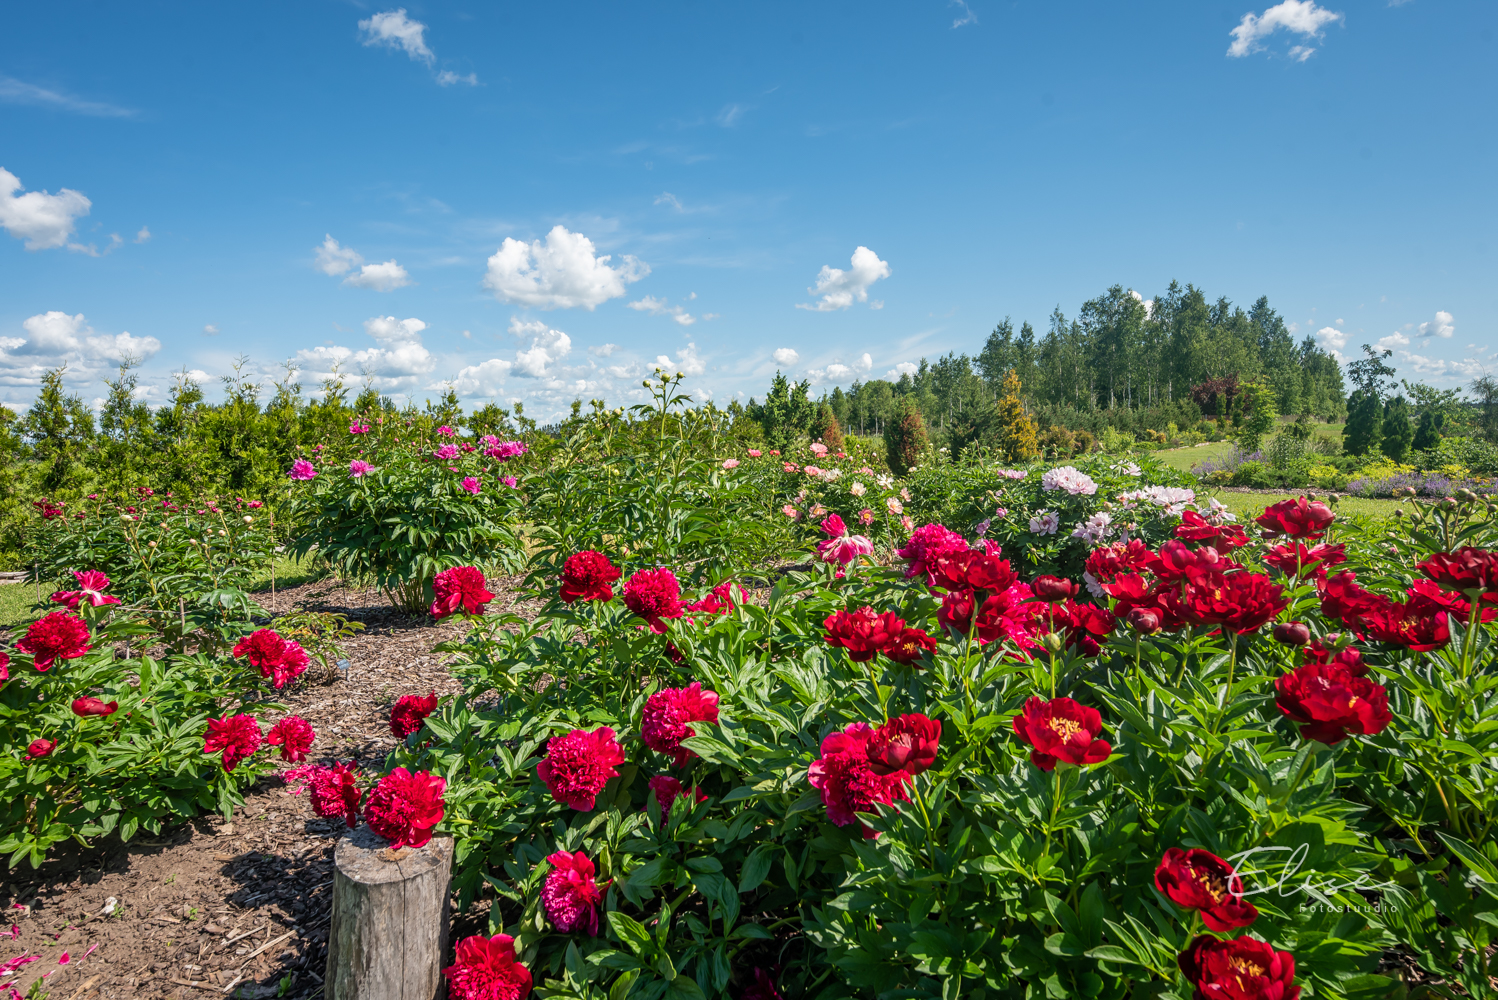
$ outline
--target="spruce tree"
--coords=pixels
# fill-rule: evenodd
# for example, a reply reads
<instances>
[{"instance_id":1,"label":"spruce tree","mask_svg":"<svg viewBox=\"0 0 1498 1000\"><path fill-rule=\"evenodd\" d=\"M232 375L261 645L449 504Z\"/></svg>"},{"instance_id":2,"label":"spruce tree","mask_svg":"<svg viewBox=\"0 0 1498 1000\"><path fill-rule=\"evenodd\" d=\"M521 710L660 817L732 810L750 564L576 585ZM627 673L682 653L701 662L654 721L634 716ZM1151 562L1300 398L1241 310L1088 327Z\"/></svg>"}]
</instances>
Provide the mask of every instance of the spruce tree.
<instances>
[{"instance_id":1,"label":"spruce tree","mask_svg":"<svg viewBox=\"0 0 1498 1000\"><path fill-rule=\"evenodd\" d=\"M1381 435L1383 408L1376 391L1358 388L1349 399L1347 421L1343 431L1343 447L1347 454L1357 456L1366 455L1378 445Z\"/></svg>"},{"instance_id":2,"label":"spruce tree","mask_svg":"<svg viewBox=\"0 0 1498 1000\"><path fill-rule=\"evenodd\" d=\"M911 397L903 396L898 400L896 412L886 425L883 437L889 466L898 475L905 475L918 461L927 444L927 435L920 409Z\"/></svg>"},{"instance_id":3,"label":"spruce tree","mask_svg":"<svg viewBox=\"0 0 1498 1000\"><path fill-rule=\"evenodd\" d=\"M1019 462L1035 457L1039 450L1036 424L1026 411L1020 396L1022 385L1016 372L1011 368L1005 373L1002 383L1002 393L996 405L994 415L996 434L995 446L1006 462Z\"/></svg>"},{"instance_id":4,"label":"spruce tree","mask_svg":"<svg viewBox=\"0 0 1498 1000\"><path fill-rule=\"evenodd\" d=\"M1413 447L1415 451L1420 452L1431 451L1437 448L1441 440L1441 430L1444 422L1442 413L1428 408L1421 415L1414 438Z\"/></svg>"},{"instance_id":5,"label":"spruce tree","mask_svg":"<svg viewBox=\"0 0 1498 1000\"><path fill-rule=\"evenodd\" d=\"M1383 454L1396 463L1404 463L1409 456L1415 436L1415 430L1410 420L1408 403L1403 395L1398 395L1385 404L1382 416L1382 430L1380 446Z\"/></svg>"}]
</instances>

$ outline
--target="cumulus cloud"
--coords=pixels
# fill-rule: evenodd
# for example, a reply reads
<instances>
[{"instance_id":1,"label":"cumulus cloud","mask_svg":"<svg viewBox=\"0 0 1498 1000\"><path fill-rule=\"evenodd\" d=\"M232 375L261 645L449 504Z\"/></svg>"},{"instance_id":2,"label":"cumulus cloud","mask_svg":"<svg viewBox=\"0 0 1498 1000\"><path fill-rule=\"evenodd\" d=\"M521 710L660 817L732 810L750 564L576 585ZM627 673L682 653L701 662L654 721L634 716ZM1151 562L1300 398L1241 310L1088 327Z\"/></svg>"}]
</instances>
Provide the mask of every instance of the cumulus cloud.
<instances>
[{"instance_id":1,"label":"cumulus cloud","mask_svg":"<svg viewBox=\"0 0 1498 1000\"><path fill-rule=\"evenodd\" d=\"M780 348L773 351L772 355L775 361L781 365L790 366L795 364L799 359L799 353L795 350L791 348Z\"/></svg>"},{"instance_id":2,"label":"cumulus cloud","mask_svg":"<svg viewBox=\"0 0 1498 1000\"><path fill-rule=\"evenodd\" d=\"M651 315L670 315L679 325L688 326L694 324L697 320L681 306L667 306L667 299L659 299L647 295L640 300L626 304L629 309L646 312Z\"/></svg>"},{"instance_id":3,"label":"cumulus cloud","mask_svg":"<svg viewBox=\"0 0 1498 1000\"><path fill-rule=\"evenodd\" d=\"M159 352L162 345L157 338L136 336L129 333L103 334L96 332L87 322L83 314L70 315L62 311L49 311L26 318L22 324L24 337L0 337L0 386L36 386L43 371L66 363L71 376L91 377L106 365L116 364L128 357L144 361Z\"/></svg>"},{"instance_id":4,"label":"cumulus cloud","mask_svg":"<svg viewBox=\"0 0 1498 1000\"><path fill-rule=\"evenodd\" d=\"M698 356L695 343L688 343L685 348L677 352L677 360L673 361L668 355L661 355L656 358L656 363L660 368L672 371L679 371L689 376L702 375L706 369L705 362Z\"/></svg>"},{"instance_id":5,"label":"cumulus cloud","mask_svg":"<svg viewBox=\"0 0 1498 1000\"><path fill-rule=\"evenodd\" d=\"M550 375L549 367L571 353L571 342L569 336L562 331L549 328L543 321L523 321L517 318L512 318L509 329L510 333L519 337L531 336L531 348L517 352L514 368L517 374L523 377L542 378Z\"/></svg>"},{"instance_id":6,"label":"cumulus cloud","mask_svg":"<svg viewBox=\"0 0 1498 1000\"><path fill-rule=\"evenodd\" d=\"M1404 346L1410 344L1410 339L1399 331L1395 331L1389 335L1378 340L1374 346L1380 350L1384 350Z\"/></svg>"},{"instance_id":7,"label":"cumulus cloud","mask_svg":"<svg viewBox=\"0 0 1498 1000\"><path fill-rule=\"evenodd\" d=\"M25 248L30 251L66 246L73 233L76 218L89 214L91 201L78 191L62 187L56 195L41 191L21 193L22 183L17 176L0 166L0 224L12 237L25 240Z\"/></svg>"},{"instance_id":8,"label":"cumulus cloud","mask_svg":"<svg viewBox=\"0 0 1498 1000\"><path fill-rule=\"evenodd\" d=\"M601 345L591 346L588 348L588 352L593 355L600 357L610 357L617 350L619 345L611 343L606 343Z\"/></svg>"},{"instance_id":9,"label":"cumulus cloud","mask_svg":"<svg viewBox=\"0 0 1498 1000\"><path fill-rule=\"evenodd\" d=\"M872 367L872 357L867 352L858 358L851 364L846 364L836 360L822 369L809 369L808 375L813 384L820 384L824 382L838 383L847 381L852 377L856 378L860 374L869 371Z\"/></svg>"},{"instance_id":10,"label":"cumulus cloud","mask_svg":"<svg viewBox=\"0 0 1498 1000\"><path fill-rule=\"evenodd\" d=\"M492 396L498 393L512 368L511 362L500 359L490 359L477 365L463 368L458 374L451 384L455 392L464 397L481 396Z\"/></svg>"},{"instance_id":11,"label":"cumulus cloud","mask_svg":"<svg viewBox=\"0 0 1498 1000\"><path fill-rule=\"evenodd\" d=\"M324 243L316 249L315 266L324 273L330 276L342 275L363 263L363 257L351 248L341 247L338 241L327 233Z\"/></svg>"},{"instance_id":12,"label":"cumulus cloud","mask_svg":"<svg viewBox=\"0 0 1498 1000\"><path fill-rule=\"evenodd\" d=\"M436 57L425 41L426 24L409 18L404 7L393 10L377 13L368 19L359 21L358 25L363 35L363 44L367 46L379 46L403 50L412 60L430 64Z\"/></svg>"},{"instance_id":13,"label":"cumulus cloud","mask_svg":"<svg viewBox=\"0 0 1498 1000\"><path fill-rule=\"evenodd\" d=\"M363 265L360 271L349 275L343 283L351 286L385 292L412 284L405 269L393 259L384 263Z\"/></svg>"},{"instance_id":14,"label":"cumulus cloud","mask_svg":"<svg viewBox=\"0 0 1498 1000\"><path fill-rule=\"evenodd\" d=\"M397 319L393 316L369 318L363 323L366 334L376 341L378 346L355 351L342 345L324 346L299 351L295 358L320 378L328 377L336 366L346 374L350 369L368 374L374 387L383 390L408 388L417 384L420 376L431 373L437 361L423 344L421 334L428 326L418 318Z\"/></svg>"},{"instance_id":15,"label":"cumulus cloud","mask_svg":"<svg viewBox=\"0 0 1498 1000\"><path fill-rule=\"evenodd\" d=\"M594 244L583 234L570 232L559 223L549 232L544 243L539 240L528 243L507 237L497 252L489 258L484 284L502 301L543 309L580 307L591 311L604 301L626 295L625 286L650 274L650 267L631 255L624 255L618 267L609 266L612 255L596 256Z\"/></svg>"},{"instance_id":16,"label":"cumulus cloud","mask_svg":"<svg viewBox=\"0 0 1498 1000\"><path fill-rule=\"evenodd\" d=\"M1308 42L1321 40L1324 28L1331 24L1344 20L1344 15L1317 6L1314 0L1284 0L1259 16L1249 11L1231 32L1233 40L1227 52L1228 57L1243 57L1264 49L1263 40L1281 29L1302 36L1306 43L1291 47L1288 53L1292 59L1303 62L1317 50Z\"/></svg>"},{"instance_id":17,"label":"cumulus cloud","mask_svg":"<svg viewBox=\"0 0 1498 1000\"><path fill-rule=\"evenodd\" d=\"M796 308L825 312L848 309L855 301L868 302L868 289L875 281L889 277L892 272L890 266L867 247L858 246L852 255L849 271L824 265L818 274L815 287L807 289L810 294L822 296L816 304L798 304Z\"/></svg>"},{"instance_id":18,"label":"cumulus cloud","mask_svg":"<svg viewBox=\"0 0 1498 1000\"><path fill-rule=\"evenodd\" d=\"M1442 310L1438 310L1433 321L1422 322L1418 327L1417 336L1421 338L1436 337L1449 340L1454 334L1454 318L1452 314Z\"/></svg>"},{"instance_id":19,"label":"cumulus cloud","mask_svg":"<svg viewBox=\"0 0 1498 1000\"><path fill-rule=\"evenodd\" d=\"M1349 334L1332 326L1328 326L1316 331L1315 336L1323 348L1335 354L1346 346Z\"/></svg>"},{"instance_id":20,"label":"cumulus cloud","mask_svg":"<svg viewBox=\"0 0 1498 1000\"><path fill-rule=\"evenodd\" d=\"M220 329L215 324L208 324L203 327L202 333L209 336L216 336L220 333Z\"/></svg>"},{"instance_id":21,"label":"cumulus cloud","mask_svg":"<svg viewBox=\"0 0 1498 1000\"><path fill-rule=\"evenodd\" d=\"M893 380L897 380L903 375L914 375L918 372L918 367L915 363L907 362L903 362L897 364L886 373L886 378Z\"/></svg>"}]
</instances>

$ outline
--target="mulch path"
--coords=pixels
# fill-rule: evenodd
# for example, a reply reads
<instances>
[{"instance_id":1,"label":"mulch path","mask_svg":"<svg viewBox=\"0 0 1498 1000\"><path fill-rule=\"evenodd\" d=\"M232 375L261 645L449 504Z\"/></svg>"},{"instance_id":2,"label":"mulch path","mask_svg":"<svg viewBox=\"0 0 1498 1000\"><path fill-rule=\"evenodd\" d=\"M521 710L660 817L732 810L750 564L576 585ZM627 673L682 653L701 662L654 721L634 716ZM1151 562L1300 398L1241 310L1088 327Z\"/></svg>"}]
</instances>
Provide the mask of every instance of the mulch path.
<instances>
[{"instance_id":1,"label":"mulch path","mask_svg":"<svg viewBox=\"0 0 1498 1000\"><path fill-rule=\"evenodd\" d=\"M333 847L342 827L315 817L304 795L290 795L284 782L274 774L259 781L229 824L220 816L198 817L154 839L143 832L126 845L114 837L60 849L40 868L0 869L0 938L0 966L16 956L40 956L0 982L0 992L9 1000L6 982L26 994L32 982L45 976L50 1000L110 1000L114 998L311 997L320 994L330 916ZM303 682L277 696L289 712L309 720L316 732L315 759L354 759L375 768L396 745L387 723L389 706L402 694L454 694L461 689L432 647L460 636L465 625L395 612L376 591L350 589L325 581L255 596L268 611L281 615L299 604L310 610L340 612L367 626L345 645L350 665L346 678L329 682L314 680L310 669ZM488 612L533 615L539 605L521 599L518 579L489 581L496 598Z\"/></svg>"}]
</instances>

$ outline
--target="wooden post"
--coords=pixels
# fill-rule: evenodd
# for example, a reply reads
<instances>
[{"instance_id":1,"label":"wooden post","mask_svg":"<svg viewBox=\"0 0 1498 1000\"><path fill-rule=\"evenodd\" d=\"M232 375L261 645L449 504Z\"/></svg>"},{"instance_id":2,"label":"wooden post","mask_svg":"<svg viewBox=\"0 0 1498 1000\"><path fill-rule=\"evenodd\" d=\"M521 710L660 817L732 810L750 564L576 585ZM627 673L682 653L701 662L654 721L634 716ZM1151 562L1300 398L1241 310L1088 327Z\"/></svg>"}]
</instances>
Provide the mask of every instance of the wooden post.
<instances>
[{"instance_id":1,"label":"wooden post","mask_svg":"<svg viewBox=\"0 0 1498 1000\"><path fill-rule=\"evenodd\" d=\"M448 934L448 892L453 854L452 837L435 838L422 848L390 851L387 841L362 824L339 840L335 850L335 875L324 989L326 1000L438 1000L446 996L445 982L439 971L445 963Z\"/></svg>"}]
</instances>

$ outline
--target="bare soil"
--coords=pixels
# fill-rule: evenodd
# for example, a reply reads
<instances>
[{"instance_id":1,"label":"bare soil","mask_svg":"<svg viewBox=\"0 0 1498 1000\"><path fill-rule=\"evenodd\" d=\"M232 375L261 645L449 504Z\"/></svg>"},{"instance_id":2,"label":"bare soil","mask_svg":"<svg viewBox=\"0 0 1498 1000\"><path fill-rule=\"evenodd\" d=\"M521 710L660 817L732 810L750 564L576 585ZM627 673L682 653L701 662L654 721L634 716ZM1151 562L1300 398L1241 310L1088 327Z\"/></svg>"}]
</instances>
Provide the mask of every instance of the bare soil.
<instances>
[{"instance_id":1,"label":"bare soil","mask_svg":"<svg viewBox=\"0 0 1498 1000\"><path fill-rule=\"evenodd\" d=\"M0 980L0 993L10 1000L7 982L25 996L37 980L50 1000L103 1000L107 998L311 997L320 994L330 915L333 847L342 827L314 816L304 796L291 795L279 776L266 776L248 794L228 824L219 816L199 817L154 840L143 834L126 844L114 837L57 851L39 870L24 866L0 874L0 959L0 966L18 956L38 956ZM352 759L373 768L397 745L388 727L388 710L403 694L453 694L461 690L433 646L460 636L465 625L395 611L378 592L345 588L325 580L256 597L269 612L281 615L299 603L310 610L340 612L367 626L344 646L351 664L344 679L318 682L310 670L301 683L278 694L287 711L309 720L317 733L316 760ZM519 578L489 581L496 598L488 612L535 614L517 592Z\"/></svg>"}]
</instances>

